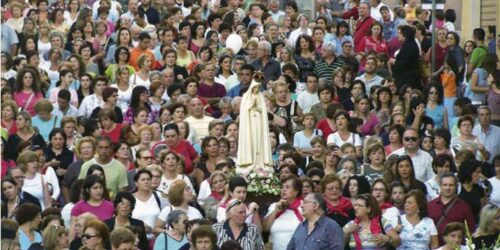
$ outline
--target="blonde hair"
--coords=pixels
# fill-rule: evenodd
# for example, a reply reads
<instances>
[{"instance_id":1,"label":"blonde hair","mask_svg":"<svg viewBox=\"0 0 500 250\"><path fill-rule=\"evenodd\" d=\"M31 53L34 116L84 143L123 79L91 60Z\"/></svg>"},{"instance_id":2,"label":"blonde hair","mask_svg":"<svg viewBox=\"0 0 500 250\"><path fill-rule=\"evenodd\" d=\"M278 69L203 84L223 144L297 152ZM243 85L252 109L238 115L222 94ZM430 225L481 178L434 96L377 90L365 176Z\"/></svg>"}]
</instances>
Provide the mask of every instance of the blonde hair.
<instances>
[{"instance_id":1,"label":"blonde hair","mask_svg":"<svg viewBox=\"0 0 500 250\"><path fill-rule=\"evenodd\" d=\"M46 250L47 249L57 249L59 244L59 238L61 234L66 233L67 233L65 227L61 226L53 225L49 225L43 232L43 244Z\"/></svg>"},{"instance_id":2,"label":"blonde hair","mask_svg":"<svg viewBox=\"0 0 500 250\"><path fill-rule=\"evenodd\" d=\"M37 163L39 160L39 158L35 152L31 151L24 151L18 156L17 160L17 164L20 169L25 173L27 170L27 164L30 162L36 161Z\"/></svg>"},{"instance_id":3,"label":"blonde hair","mask_svg":"<svg viewBox=\"0 0 500 250\"><path fill-rule=\"evenodd\" d=\"M80 159L80 153L81 155L80 148L83 143L91 143L95 152L95 147L96 143L94 138L89 136L85 137L84 137L80 139L79 139L74 148L74 151L78 159L79 157Z\"/></svg>"},{"instance_id":4,"label":"blonde hair","mask_svg":"<svg viewBox=\"0 0 500 250\"><path fill-rule=\"evenodd\" d=\"M479 236L484 236L489 234L491 225L495 222L497 215L500 211L500 208L492 204L488 204L482 208L480 214L480 218L479 225L475 233Z\"/></svg>"}]
</instances>

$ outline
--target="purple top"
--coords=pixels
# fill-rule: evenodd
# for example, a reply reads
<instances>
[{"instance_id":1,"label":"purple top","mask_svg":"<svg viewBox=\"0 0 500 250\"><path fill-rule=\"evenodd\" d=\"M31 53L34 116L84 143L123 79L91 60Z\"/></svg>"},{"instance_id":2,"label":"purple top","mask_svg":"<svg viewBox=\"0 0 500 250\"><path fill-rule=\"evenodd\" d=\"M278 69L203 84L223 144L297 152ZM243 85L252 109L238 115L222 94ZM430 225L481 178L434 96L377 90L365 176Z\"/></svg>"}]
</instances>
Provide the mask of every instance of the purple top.
<instances>
[{"instance_id":1,"label":"purple top","mask_svg":"<svg viewBox=\"0 0 500 250\"><path fill-rule=\"evenodd\" d=\"M219 97L221 98L226 96L226 91L225 87L222 84L215 82L211 86L204 83L200 84L198 89L197 94L202 97L206 97L210 98L215 97Z\"/></svg>"},{"instance_id":2,"label":"purple top","mask_svg":"<svg viewBox=\"0 0 500 250\"><path fill-rule=\"evenodd\" d=\"M488 105L490 108L493 115L500 115L500 94L496 93L491 87L488 92Z\"/></svg>"},{"instance_id":3,"label":"purple top","mask_svg":"<svg viewBox=\"0 0 500 250\"><path fill-rule=\"evenodd\" d=\"M75 204L71 211L71 216L75 216L76 217L86 212L89 212L97 216L99 220L103 221L112 218L114 213L114 206L112 202L105 200L102 202L100 206L93 206L88 203L84 200L81 200Z\"/></svg>"}]
</instances>

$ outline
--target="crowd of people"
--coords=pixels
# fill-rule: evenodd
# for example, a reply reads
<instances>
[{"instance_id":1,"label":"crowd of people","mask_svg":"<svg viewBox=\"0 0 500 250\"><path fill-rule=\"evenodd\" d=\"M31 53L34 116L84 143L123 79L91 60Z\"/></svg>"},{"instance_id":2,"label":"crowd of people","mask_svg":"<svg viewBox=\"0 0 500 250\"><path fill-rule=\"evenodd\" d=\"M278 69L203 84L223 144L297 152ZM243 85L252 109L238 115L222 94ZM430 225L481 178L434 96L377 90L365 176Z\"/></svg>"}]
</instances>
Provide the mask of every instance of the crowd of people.
<instances>
[{"instance_id":1,"label":"crowd of people","mask_svg":"<svg viewBox=\"0 0 500 250\"><path fill-rule=\"evenodd\" d=\"M455 29L456 14L453 9L431 11L422 9L418 0L404 0L391 7L381 0L315 0L314 19L302 13L294 0L8 0L2 2L1 89L1 249L93 250L172 249L212 250L309 249L499 249L500 243L500 66L495 26L474 29L472 34L460 34ZM255 197L255 183L238 174L238 147L253 124L260 124L255 130L269 129L269 140L257 153L272 154L273 170L280 183L278 197ZM267 123L256 123L246 116L241 124L242 95L252 87L253 96L245 100Z\"/></svg>"}]
</instances>

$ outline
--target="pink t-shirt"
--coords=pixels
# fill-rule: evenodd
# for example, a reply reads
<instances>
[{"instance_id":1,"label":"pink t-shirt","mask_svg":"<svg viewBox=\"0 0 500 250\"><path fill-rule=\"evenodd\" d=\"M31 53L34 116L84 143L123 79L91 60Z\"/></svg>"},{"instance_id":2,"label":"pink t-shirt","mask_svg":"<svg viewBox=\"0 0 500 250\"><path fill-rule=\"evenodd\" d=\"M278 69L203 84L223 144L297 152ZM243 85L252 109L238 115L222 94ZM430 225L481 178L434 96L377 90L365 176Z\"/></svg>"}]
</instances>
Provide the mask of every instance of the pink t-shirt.
<instances>
[{"instance_id":1,"label":"pink t-shirt","mask_svg":"<svg viewBox=\"0 0 500 250\"><path fill-rule=\"evenodd\" d=\"M98 217L98 219L103 221L113 217L114 212L114 208L113 204L109 201L103 201L100 206L94 206L90 205L87 201L83 200L79 200L81 201L77 202L71 211L71 216L75 216L76 217L86 212L90 212Z\"/></svg>"},{"instance_id":2,"label":"pink t-shirt","mask_svg":"<svg viewBox=\"0 0 500 250\"><path fill-rule=\"evenodd\" d=\"M40 93L35 94L31 100L28 104L26 108L24 108L29 99L30 99L31 93L26 93L22 91L18 92L14 92L14 99L16 103L19 107L25 111L29 112L31 116L34 116L36 113L34 109L34 107L38 100L39 100L43 99L43 95Z\"/></svg>"}]
</instances>

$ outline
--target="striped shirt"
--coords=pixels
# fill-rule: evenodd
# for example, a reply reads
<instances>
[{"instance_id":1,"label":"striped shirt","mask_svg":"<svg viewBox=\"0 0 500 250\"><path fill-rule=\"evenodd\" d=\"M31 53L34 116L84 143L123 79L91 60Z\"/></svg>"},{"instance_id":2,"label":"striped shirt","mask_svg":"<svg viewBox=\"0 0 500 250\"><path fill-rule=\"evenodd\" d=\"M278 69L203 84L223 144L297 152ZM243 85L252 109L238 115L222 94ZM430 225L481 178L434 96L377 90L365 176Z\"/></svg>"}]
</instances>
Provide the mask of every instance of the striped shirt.
<instances>
[{"instance_id":1,"label":"striped shirt","mask_svg":"<svg viewBox=\"0 0 500 250\"><path fill-rule=\"evenodd\" d=\"M337 58L335 58L335 60L330 64L327 63L325 59L323 59L315 65L314 69L314 73L319 77L317 78L326 78L328 82L332 83L332 77L333 71L340 67L342 67L345 63L341 59Z\"/></svg>"},{"instance_id":2,"label":"striped shirt","mask_svg":"<svg viewBox=\"0 0 500 250\"><path fill-rule=\"evenodd\" d=\"M264 250L264 244L259 230L255 224L251 224L245 223L242 231L237 239L235 239L231 229L229 225L229 221L227 220L221 223L217 223L212 226L217 236L217 246L221 247L223 243L232 240L236 240L244 250Z\"/></svg>"}]
</instances>

